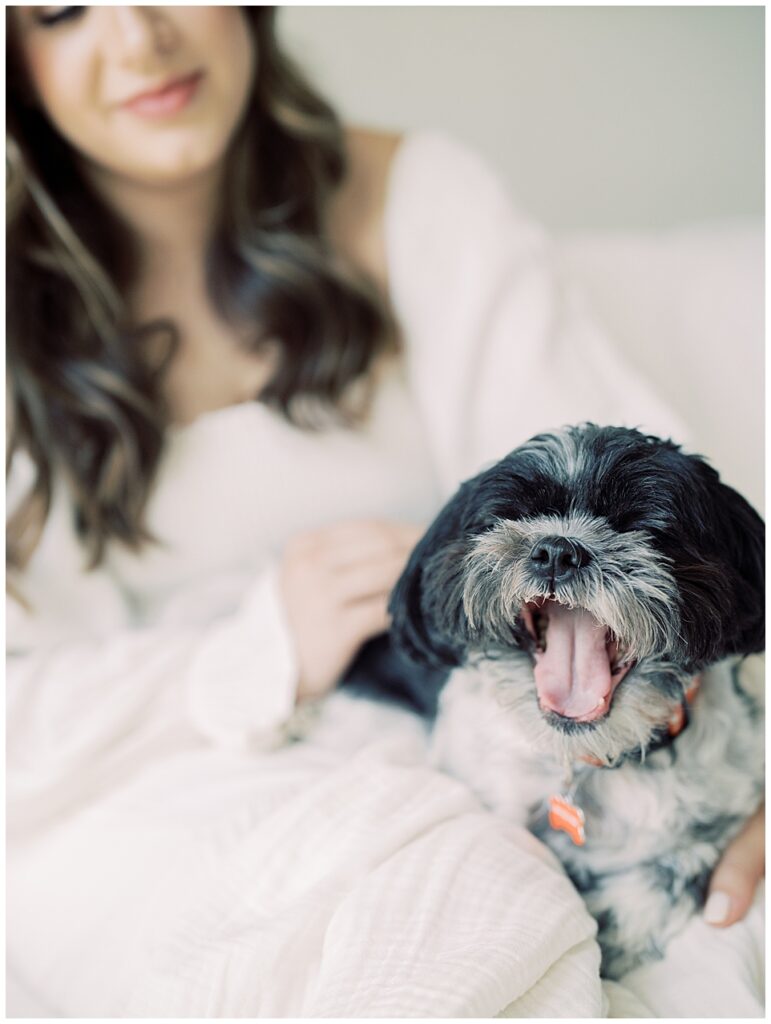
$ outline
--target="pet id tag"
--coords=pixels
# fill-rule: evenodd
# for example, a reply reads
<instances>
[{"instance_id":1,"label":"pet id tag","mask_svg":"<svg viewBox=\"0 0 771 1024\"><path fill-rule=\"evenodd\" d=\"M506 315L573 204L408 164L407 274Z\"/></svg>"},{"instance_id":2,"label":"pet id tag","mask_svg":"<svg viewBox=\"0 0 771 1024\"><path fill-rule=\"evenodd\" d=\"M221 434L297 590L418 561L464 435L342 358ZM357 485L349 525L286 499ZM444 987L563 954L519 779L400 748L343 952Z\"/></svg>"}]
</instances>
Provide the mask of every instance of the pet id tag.
<instances>
[{"instance_id":1,"label":"pet id tag","mask_svg":"<svg viewBox=\"0 0 771 1024\"><path fill-rule=\"evenodd\" d=\"M584 812L572 802L568 795L554 795L549 798L549 809L548 818L550 826L555 830L561 830L566 832L574 844L581 846L585 844L585 836L584 825L585 819Z\"/></svg>"}]
</instances>

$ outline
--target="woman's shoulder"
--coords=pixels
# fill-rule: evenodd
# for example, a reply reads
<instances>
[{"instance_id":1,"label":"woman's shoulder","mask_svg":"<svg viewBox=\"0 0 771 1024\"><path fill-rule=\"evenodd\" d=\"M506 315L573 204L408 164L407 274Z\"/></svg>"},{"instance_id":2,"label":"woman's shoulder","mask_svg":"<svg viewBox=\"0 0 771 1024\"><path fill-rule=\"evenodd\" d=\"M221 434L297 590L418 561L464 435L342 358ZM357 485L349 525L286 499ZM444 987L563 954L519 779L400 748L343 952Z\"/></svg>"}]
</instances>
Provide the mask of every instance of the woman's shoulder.
<instances>
[{"instance_id":1,"label":"woman's shoulder","mask_svg":"<svg viewBox=\"0 0 771 1024\"><path fill-rule=\"evenodd\" d=\"M444 132L424 129L405 132L394 132L349 126L344 133L349 166L347 176L331 207L329 224L333 242L345 255L361 265L380 285L385 295L389 295L395 248L399 249L399 236L406 233L412 239L422 234L441 244L440 237L461 239L471 233L477 233L486 221L493 229L499 227L499 217L514 212L509 191L494 165L473 147Z\"/></svg>"},{"instance_id":2,"label":"woman's shoulder","mask_svg":"<svg viewBox=\"0 0 771 1024\"><path fill-rule=\"evenodd\" d=\"M491 232L498 234L512 224L532 224L531 216L517 202L510 184L496 160L481 149L451 134L436 130L421 129L404 134L394 155L390 173L386 231L392 235L406 235L408 241L420 235L435 248L473 243L474 239Z\"/></svg>"},{"instance_id":3,"label":"woman's shoulder","mask_svg":"<svg viewBox=\"0 0 771 1024\"><path fill-rule=\"evenodd\" d=\"M398 313L414 324L413 312L420 307L435 321L442 310L446 316L457 316L461 307L483 297L489 284L504 268L543 252L547 239L545 229L517 202L510 184L493 159L468 143L440 131L422 130L405 134L395 154L391 167L384 227L390 297Z\"/></svg>"},{"instance_id":4,"label":"woman's shoulder","mask_svg":"<svg viewBox=\"0 0 771 1024\"><path fill-rule=\"evenodd\" d=\"M329 231L333 244L345 256L363 267L387 293L388 277L384 225L392 166L403 139L403 134L358 127L346 127L345 132L345 145L348 167L344 182L332 200L328 214Z\"/></svg>"}]
</instances>

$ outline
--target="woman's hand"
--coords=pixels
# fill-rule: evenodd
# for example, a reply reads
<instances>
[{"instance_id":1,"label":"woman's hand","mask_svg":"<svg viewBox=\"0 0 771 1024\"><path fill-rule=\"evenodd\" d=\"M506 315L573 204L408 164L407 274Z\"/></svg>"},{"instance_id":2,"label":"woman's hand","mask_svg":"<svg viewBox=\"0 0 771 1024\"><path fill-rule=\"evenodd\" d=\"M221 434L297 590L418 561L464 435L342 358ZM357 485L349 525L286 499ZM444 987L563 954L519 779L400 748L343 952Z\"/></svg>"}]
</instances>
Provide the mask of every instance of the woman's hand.
<instances>
[{"instance_id":1,"label":"woman's hand","mask_svg":"<svg viewBox=\"0 0 771 1024\"><path fill-rule=\"evenodd\" d=\"M704 918L708 923L721 927L726 927L743 918L751 905L758 882L764 874L765 832L765 812L763 804L727 848L712 875L709 888L709 895L704 912Z\"/></svg>"},{"instance_id":2,"label":"woman's hand","mask_svg":"<svg viewBox=\"0 0 771 1024\"><path fill-rule=\"evenodd\" d=\"M364 642L387 629L390 623L387 607L389 594L401 573L413 547L423 532L421 528L406 524L362 519L296 535L285 548L281 569L281 588L289 627L294 639L299 666L298 699L321 696L333 688Z\"/></svg>"}]
</instances>

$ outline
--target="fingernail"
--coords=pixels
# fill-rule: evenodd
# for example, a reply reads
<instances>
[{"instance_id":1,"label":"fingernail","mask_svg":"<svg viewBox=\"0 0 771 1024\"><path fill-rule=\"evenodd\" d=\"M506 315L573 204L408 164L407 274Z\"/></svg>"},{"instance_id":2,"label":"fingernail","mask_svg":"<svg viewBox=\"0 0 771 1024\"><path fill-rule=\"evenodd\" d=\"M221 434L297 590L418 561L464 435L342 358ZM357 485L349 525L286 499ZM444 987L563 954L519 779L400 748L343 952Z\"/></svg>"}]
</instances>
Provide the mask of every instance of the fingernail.
<instances>
[{"instance_id":1,"label":"fingernail","mask_svg":"<svg viewBox=\"0 0 771 1024\"><path fill-rule=\"evenodd\" d=\"M710 895L704 908L703 916L705 921L710 924L721 924L727 919L730 909L730 898L728 894L724 892L716 891Z\"/></svg>"}]
</instances>

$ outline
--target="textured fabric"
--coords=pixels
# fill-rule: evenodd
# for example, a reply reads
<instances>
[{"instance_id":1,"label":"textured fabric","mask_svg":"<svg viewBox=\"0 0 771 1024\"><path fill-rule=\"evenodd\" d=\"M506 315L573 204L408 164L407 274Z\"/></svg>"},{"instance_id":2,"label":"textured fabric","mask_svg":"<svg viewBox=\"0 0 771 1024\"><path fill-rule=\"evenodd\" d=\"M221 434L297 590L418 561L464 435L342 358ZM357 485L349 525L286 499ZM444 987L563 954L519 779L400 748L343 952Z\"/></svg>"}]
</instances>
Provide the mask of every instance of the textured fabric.
<instances>
[{"instance_id":1,"label":"textured fabric","mask_svg":"<svg viewBox=\"0 0 771 1024\"><path fill-rule=\"evenodd\" d=\"M192 726L205 736L232 744L259 738L285 720L294 703L296 670L275 581L275 559L288 538L299 531L343 519L378 517L425 523L436 509L438 499L434 473L402 373L395 369L383 384L370 424L359 434L337 430L322 434L299 431L256 402L205 415L189 427L173 431L148 511L148 527L159 542L139 557L114 545L103 569L86 574L65 497L60 488L45 534L20 587L32 610L9 601L9 639L11 694L9 721L22 749L25 765L48 757L62 703L96 721L101 713L99 695L115 725L102 739L117 740L122 713L134 733L142 684L129 685L130 704L121 704L120 684L110 682L141 662L162 661L176 645L188 653L179 677L143 675L145 693L153 695L152 728L157 728L166 689L169 727ZM48 737L23 731L16 712L32 704L37 718L48 721ZM14 464L9 494L11 504L19 499L31 474L23 457ZM72 757L81 723L53 753L58 762L65 746Z\"/></svg>"},{"instance_id":2,"label":"textured fabric","mask_svg":"<svg viewBox=\"0 0 771 1024\"><path fill-rule=\"evenodd\" d=\"M481 811L467 789L422 765L424 736L415 718L387 709L375 714L363 703L340 696L309 741L269 754L212 749L171 755L51 831L43 842L16 849L10 863L9 917L12 924L12 961L24 979L33 964L49 1002L71 1016L491 1016L529 991L556 961L572 983L578 1016L595 1016L601 1007L593 924L549 854L527 833Z\"/></svg>"},{"instance_id":3,"label":"textured fabric","mask_svg":"<svg viewBox=\"0 0 771 1024\"><path fill-rule=\"evenodd\" d=\"M550 855L530 835L483 811L463 786L425 767L422 726L407 714L334 696L306 741L267 751L266 736L276 741L293 701L294 658L275 582L275 558L288 537L302 529L366 515L426 522L461 479L539 430L586 417L680 434L678 423L614 354L577 297L554 278L547 240L511 204L498 180L476 156L441 135L418 133L404 140L393 166L386 218L389 276L406 346L405 368L384 380L370 425L361 433L303 434L257 403L215 412L172 434L149 512L149 527L164 543L140 557L114 549L102 570L86 574L62 494L22 587L35 612L9 607L9 746L8 949L13 974L54 1013L79 1016L598 1016L604 1009L593 923ZM24 487L24 460L14 467L11 497Z\"/></svg>"}]
</instances>

